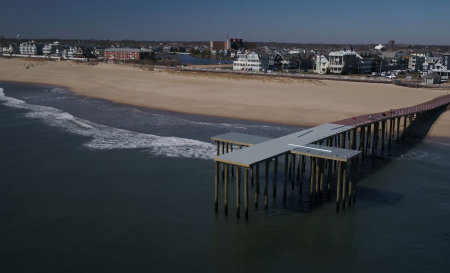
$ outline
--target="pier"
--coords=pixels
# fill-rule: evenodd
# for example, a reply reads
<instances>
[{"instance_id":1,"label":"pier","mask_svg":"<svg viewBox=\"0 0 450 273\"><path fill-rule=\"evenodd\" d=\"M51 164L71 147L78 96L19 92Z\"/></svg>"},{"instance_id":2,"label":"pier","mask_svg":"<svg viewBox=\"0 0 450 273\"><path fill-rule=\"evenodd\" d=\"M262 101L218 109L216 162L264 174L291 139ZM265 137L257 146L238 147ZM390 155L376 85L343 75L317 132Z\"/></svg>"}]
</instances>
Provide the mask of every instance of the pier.
<instances>
[{"instance_id":1,"label":"pier","mask_svg":"<svg viewBox=\"0 0 450 273\"><path fill-rule=\"evenodd\" d=\"M277 186L278 172L281 171L283 179L281 194L285 202L288 186L294 191L296 183L299 184L299 194L302 194L303 185L309 181L310 206L318 206L325 200L331 200L331 182L334 177L336 181L336 213L344 209L356 201L358 163L364 161L365 156L376 153L378 149L382 151L389 149L394 141L397 143L411 133L410 125L414 120L424 118L443 108L450 109L450 95L445 95L415 106L394 110L393 114L388 111L358 116L321 125L277 138L270 138L237 133L228 133L212 137L217 147L215 162L215 213L219 212L219 183L224 182L224 200L223 207L225 215L229 214L228 191L230 177L235 177L236 185L236 211L237 217L241 217L241 188L243 188L244 212L245 219L249 219L249 183L255 187L254 206L258 209L260 198L260 166L264 170L262 198L264 209L267 210L269 199L269 168L273 171L272 191L274 199L277 194ZM284 162L282 170L278 170L279 162ZM306 172L306 166L310 166L308 175Z\"/></svg>"}]
</instances>

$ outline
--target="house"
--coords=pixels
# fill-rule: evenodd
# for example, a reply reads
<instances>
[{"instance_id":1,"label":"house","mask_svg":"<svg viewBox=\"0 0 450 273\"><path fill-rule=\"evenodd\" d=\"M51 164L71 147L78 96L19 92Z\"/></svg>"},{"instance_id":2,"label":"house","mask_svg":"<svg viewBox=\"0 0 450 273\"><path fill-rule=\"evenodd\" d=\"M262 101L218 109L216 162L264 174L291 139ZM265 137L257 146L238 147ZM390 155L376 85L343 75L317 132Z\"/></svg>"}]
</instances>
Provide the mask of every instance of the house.
<instances>
[{"instance_id":1,"label":"house","mask_svg":"<svg viewBox=\"0 0 450 273\"><path fill-rule=\"evenodd\" d=\"M4 47L3 49L3 53L6 54L20 54L20 46L17 44L13 43L8 46L9 47Z\"/></svg>"},{"instance_id":2,"label":"house","mask_svg":"<svg viewBox=\"0 0 450 273\"><path fill-rule=\"evenodd\" d=\"M43 54L49 56L54 55L61 56L63 52L63 47L59 45L59 42L54 42L53 44L49 44L44 46L42 52L43 50Z\"/></svg>"},{"instance_id":3,"label":"house","mask_svg":"<svg viewBox=\"0 0 450 273\"><path fill-rule=\"evenodd\" d=\"M330 52L329 57L329 62L330 72L333 73L339 73L346 72L348 73L352 71L357 70L358 66L358 64L355 52L350 50L340 50L342 51L338 51Z\"/></svg>"},{"instance_id":4,"label":"house","mask_svg":"<svg viewBox=\"0 0 450 273\"><path fill-rule=\"evenodd\" d=\"M402 57L407 55L406 53L396 52L382 52L380 56L381 56L383 62L386 66L386 70L406 70L408 66L408 61L404 58Z\"/></svg>"},{"instance_id":5,"label":"house","mask_svg":"<svg viewBox=\"0 0 450 273\"><path fill-rule=\"evenodd\" d=\"M372 59L371 55L367 52L358 52L360 53L356 53L357 63L357 67L359 75L360 74L368 74L372 72Z\"/></svg>"},{"instance_id":6,"label":"house","mask_svg":"<svg viewBox=\"0 0 450 273\"><path fill-rule=\"evenodd\" d=\"M290 54L283 56L283 59L281 60L281 64L283 69L299 69L301 62L301 60L299 54Z\"/></svg>"},{"instance_id":7,"label":"house","mask_svg":"<svg viewBox=\"0 0 450 273\"><path fill-rule=\"evenodd\" d=\"M239 51L237 55L237 60L233 62L233 70L238 71L242 70L249 71L264 71L268 69L269 69L269 57L267 53L262 51L247 53L249 54L243 53Z\"/></svg>"},{"instance_id":8,"label":"house","mask_svg":"<svg viewBox=\"0 0 450 273\"><path fill-rule=\"evenodd\" d=\"M450 54L442 54L442 56L438 57L426 57L425 61L422 66L422 74L423 76L427 75L431 73L435 73L441 76L441 80L445 81L449 80L450 74Z\"/></svg>"},{"instance_id":9,"label":"house","mask_svg":"<svg viewBox=\"0 0 450 273\"><path fill-rule=\"evenodd\" d=\"M327 70L329 67L329 57L328 55L324 55L319 52L319 54L315 55L315 59L314 57L315 63L315 67L314 72L317 73L322 74L326 74Z\"/></svg>"},{"instance_id":10,"label":"house","mask_svg":"<svg viewBox=\"0 0 450 273\"><path fill-rule=\"evenodd\" d=\"M435 73L430 73L426 75L422 77L422 78L426 84L440 84L441 82L441 76L439 74Z\"/></svg>"}]
</instances>

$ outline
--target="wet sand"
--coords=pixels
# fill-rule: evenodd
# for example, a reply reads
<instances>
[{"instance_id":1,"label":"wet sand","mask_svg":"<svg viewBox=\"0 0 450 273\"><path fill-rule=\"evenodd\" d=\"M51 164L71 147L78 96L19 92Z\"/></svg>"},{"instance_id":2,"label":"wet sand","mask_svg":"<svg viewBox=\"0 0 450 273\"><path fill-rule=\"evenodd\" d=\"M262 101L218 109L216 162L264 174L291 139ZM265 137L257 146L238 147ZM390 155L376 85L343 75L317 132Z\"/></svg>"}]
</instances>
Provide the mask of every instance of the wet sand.
<instances>
[{"instance_id":1,"label":"wet sand","mask_svg":"<svg viewBox=\"0 0 450 273\"><path fill-rule=\"evenodd\" d=\"M63 86L82 95L133 105L158 109L188 113L305 126L314 126L358 115L415 105L447 93L441 90L412 89L393 85L313 80L271 82L263 79L257 80L243 78L242 80L199 76L185 73L181 75L162 71L145 71L137 67L126 67L118 65L87 65L64 61L55 62L0 58L0 80ZM450 137L450 113L443 114L433 126L429 135L435 137Z\"/></svg>"}]
</instances>

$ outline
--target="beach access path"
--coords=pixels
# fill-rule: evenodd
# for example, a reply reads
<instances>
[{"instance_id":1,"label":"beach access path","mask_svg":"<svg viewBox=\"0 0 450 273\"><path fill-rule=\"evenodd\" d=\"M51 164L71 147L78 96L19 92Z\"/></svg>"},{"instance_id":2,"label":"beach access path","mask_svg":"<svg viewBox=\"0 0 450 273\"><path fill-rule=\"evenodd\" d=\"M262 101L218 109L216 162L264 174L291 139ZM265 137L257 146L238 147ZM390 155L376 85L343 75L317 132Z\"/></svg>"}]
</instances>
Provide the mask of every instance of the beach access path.
<instances>
[{"instance_id":1,"label":"beach access path","mask_svg":"<svg viewBox=\"0 0 450 273\"><path fill-rule=\"evenodd\" d=\"M337 120L368 113L406 107L424 102L447 93L447 90L418 89L382 84L313 80L303 80L295 82L278 83L264 80L264 76L259 80L240 80L217 77L206 77L193 73L179 75L162 71L145 71L140 68L106 64L96 65L79 64L69 61L37 61L25 59L0 58L0 81L10 81L53 85L66 87L73 91L85 96L99 98L121 103L158 109L196 114L305 126L315 126ZM450 137L450 112L444 113L433 127L430 135L441 137Z\"/></svg>"}]
</instances>

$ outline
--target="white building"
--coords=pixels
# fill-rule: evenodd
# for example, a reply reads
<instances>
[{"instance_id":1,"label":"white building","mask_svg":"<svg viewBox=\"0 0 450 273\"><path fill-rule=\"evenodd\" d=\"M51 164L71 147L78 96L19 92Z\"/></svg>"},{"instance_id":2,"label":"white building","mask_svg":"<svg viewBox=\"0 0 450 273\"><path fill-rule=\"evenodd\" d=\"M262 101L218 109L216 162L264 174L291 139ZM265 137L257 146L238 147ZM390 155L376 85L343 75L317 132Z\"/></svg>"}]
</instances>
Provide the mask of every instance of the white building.
<instances>
[{"instance_id":1,"label":"white building","mask_svg":"<svg viewBox=\"0 0 450 273\"><path fill-rule=\"evenodd\" d=\"M56 55L61 56L63 52L63 50L62 46L59 45L59 42L54 42L53 44L49 44L44 46L42 50L44 55L50 56L51 55Z\"/></svg>"},{"instance_id":2,"label":"white building","mask_svg":"<svg viewBox=\"0 0 450 273\"><path fill-rule=\"evenodd\" d=\"M385 46L381 44L377 45L379 46L375 46L375 49L379 51L381 51L384 47L385 49Z\"/></svg>"},{"instance_id":3,"label":"white building","mask_svg":"<svg viewBox=\"0 0 450 273\"><path fill-rule=\"evenodd\" d=\"M358 63L357 59L356 54L354 51L348 50L344 50L346 51L340 51L330 52L329 57L329 62L330 72L333 73L342 73L344 70L346 73L350 73L353 70L358 68Z\"/></svg>"},{"instance_id":4,"label":"white building","mask_svg":"<svg viewBox=\"0 0 450 273\"><path fill-rule=\"evenodd\" d=\"M31 43L21 43L20 46L19 51L20 49L20 54L25 55L42 55L42 50L44 46L42 45Z\"/></svg>"},{"instance_id":5,"label":"white building","mask_svg":"<svg viewBox=\"0 0 450 273\"><path fill-rule=\"evenodd\" d=\"M263 52L252 52L248 54L238 52L237 56L239 56L237 60L233 62L233 70L240 71L240 70L251 71L263 71L268 69L269 67L269 59L267 53Z\"/></svg>"},{"instance_id":6,"label":"white building","mask_svg":"<svg viewBox=\"0 0 450 273\"><path fill-rule=\"evenodd\" d=\"M329 57L322 54L316 54L314 58L315 60L315 67L314 72L320 74L326 74L326 72L329 67L329 61L328 59Z\"/></svg>"},{"instance_id":7,"label":"white building","mask_svg":"<svg viewBox=\"0 0 450 273\"><path fill-rule=\"evenodd\" d=\"M65 58L75 58L78 51L78 48L75 46L71 46L71 47L64 49L62 55Z\"/></svg>"}]
</instances>

